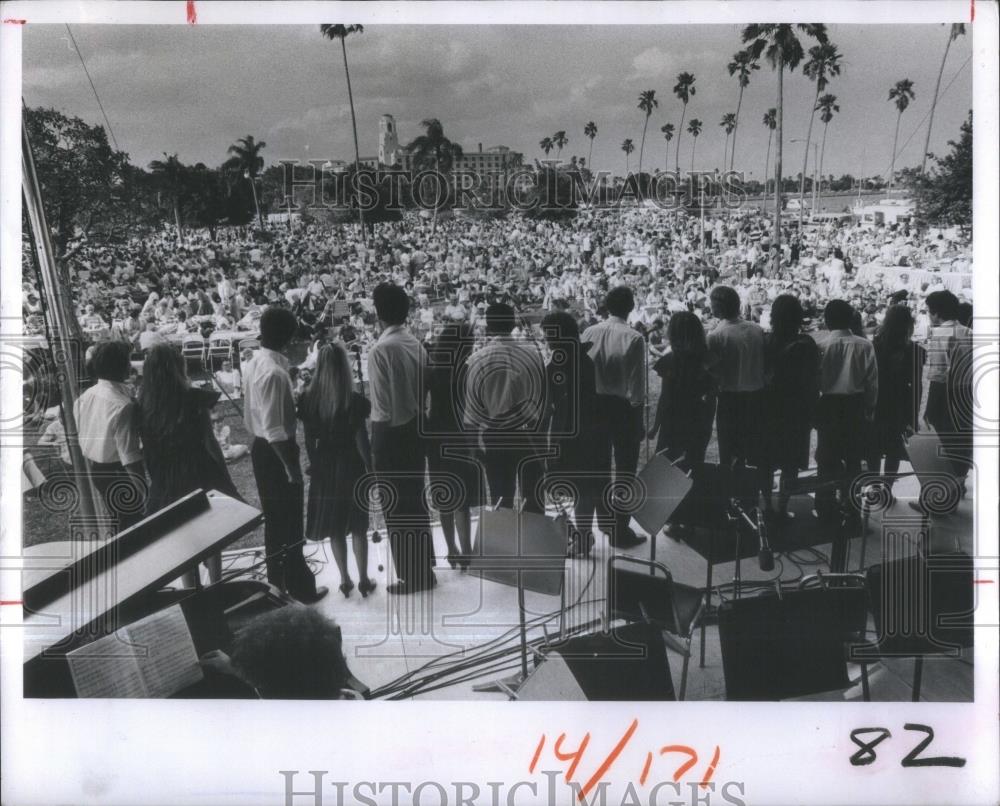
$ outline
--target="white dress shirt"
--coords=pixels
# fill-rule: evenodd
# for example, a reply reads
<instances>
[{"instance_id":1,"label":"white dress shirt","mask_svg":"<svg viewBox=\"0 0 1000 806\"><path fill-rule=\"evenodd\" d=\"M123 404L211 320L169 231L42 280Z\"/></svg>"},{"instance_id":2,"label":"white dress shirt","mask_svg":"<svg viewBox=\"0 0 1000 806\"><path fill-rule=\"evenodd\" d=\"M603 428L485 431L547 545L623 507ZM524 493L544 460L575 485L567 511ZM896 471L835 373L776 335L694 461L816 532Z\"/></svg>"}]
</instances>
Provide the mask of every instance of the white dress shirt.
<instances>
[{"instance_id":1,"label":"white dress shirt","mask_svg":"<svg viewBox=\"0 0 1000 806\"><path fill-rule=\"evenodd\" d=\"M406 424L415 418L422 407L421 393L423 372L426 362L425 351L421 344L405 326L396 325L386 328L368 352L368 371L372 407L371 422L382 422L394 427Z\"/></svg>"},{"instance_id":2,"label":"white dress shirt","mask_svg":"<svg viewBox=\"0 0 1000 806\"><path fill-rule=\"evenodd\" d=\"M968 354L972 348L970 329L954 320L949 320L930 328L927 340L927 374L928 382L944 383L948 382L950 368L955 364L968 361ZM971 372L971 363L968 368Z\"/></svg>"},{"instance_id":3,"label":"white dress shirt","mask_svg":"<svg viewBox=\"0 0 1000 806\"><path fill-rule=\"evenodd\" d=\"M831 331L828 337L820 343L821 354L820 361L820 391L822 395L846 395L863 394L865 399L865 409L868 414L874 412L878 389L878 377L876 357L874 347L867 339L854 335L849 329Z\"/></svg>"},{"instance_id":4,"label":"white dress shirt","mask_svg":"<svg viewBox=\"0 0 1000 806\"><path fill-rule=\"evenodd\" d=\"M532 343L517 340L509 336L493 337L488 344L470 357L466 379L465 420L467 425L477 428L501 428L505 430L532 429L539 423L544 405L546 376L543 359L537 347Z\"/></svg>"},{"instance_id":5,"label":"white dress shirt","mask_svg":"<svg viewBox=\"0 0 1000 806\"><path fill-rule=\"evenodd\" d=\"M599 395L608 395L623 398L633 406L643 405L645 391L645 347L643 337L619 317L611 316L607 320L587 328L581 336L581 342L590 345L590 356L595 364L596 390Z\"/></svg>"},{"instance_id":6,"label":"white dress shirt","mask_svg":"<svg viewBox=\"0 0 1000 806\"><path fill-rule=\"evenodd\" d=\"M93 386L82 393L75 403L74 411L82 453L89 461L105 464L117 462L127 466L142 460L138 431L134 417L134 406L126 384L101 379Z\"/></svg>"},{"instance_id":7,"label":"white dress shirt","mask_svg":"<svg viewBox=\"0 0 1000 806\"><path fill-rule=\"evenodd\" d=\"M262 438L272 443L294 440L296 433L296 413L288 367L288 361L281 353L262 347L243 368L244 419L247 430L254 438Z\"/></svg>"},{"instance_id":8,"label":"white dress shirt","mask_svg":"<svg viewBox=\"0 0 1000 806\"><path fill-rule=\"evenodd\" d=\"M764 340L763 331L757 324L740 319L732 320L721 320L707 336L707 345L711 371L718 381L720 392L754 392L764 388Z\"/></svg>"}]
</instances>

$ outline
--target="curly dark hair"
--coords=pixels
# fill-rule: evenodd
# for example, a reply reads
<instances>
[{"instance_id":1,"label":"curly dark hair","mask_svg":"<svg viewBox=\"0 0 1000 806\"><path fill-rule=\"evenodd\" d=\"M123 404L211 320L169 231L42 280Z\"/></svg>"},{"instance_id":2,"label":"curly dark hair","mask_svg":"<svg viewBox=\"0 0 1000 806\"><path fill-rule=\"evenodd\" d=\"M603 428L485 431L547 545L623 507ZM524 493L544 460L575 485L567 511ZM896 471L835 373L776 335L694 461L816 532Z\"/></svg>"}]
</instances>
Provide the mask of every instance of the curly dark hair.
<instances>
[{"instance_id":1,"label":"curly dark hair","mask_svg":"<svg viewBox=\"0 0 1000 806\"><path fill-rule=\"evenodd\" d=\"M332 621L313 609L295 605L290 605L256 616L236 633L230 655L232 663L244 680L257 688L261 696L270 699L338 699L348 677L347 665L343 655L340 628Z\"/></svg>"}]
</instances>

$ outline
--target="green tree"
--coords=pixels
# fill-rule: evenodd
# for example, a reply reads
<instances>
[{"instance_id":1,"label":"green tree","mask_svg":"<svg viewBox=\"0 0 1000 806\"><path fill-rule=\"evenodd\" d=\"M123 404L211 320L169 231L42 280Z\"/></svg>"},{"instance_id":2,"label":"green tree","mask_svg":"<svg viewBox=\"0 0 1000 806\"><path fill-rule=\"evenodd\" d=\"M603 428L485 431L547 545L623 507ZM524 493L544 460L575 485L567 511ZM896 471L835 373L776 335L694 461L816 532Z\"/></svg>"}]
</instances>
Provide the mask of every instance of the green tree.
<instances>
[{"instance_id":1,"label":"green tree","mask_svg":"<svg viewBox=\"0 0 1000 806\"><path fill-rule=\"evenodd\" d=\"M695 156L696 145L697 139L702 130L703 124L699 119L693 118L689 123L687 131L691 134L693 139L691 165L691 171L694 172Z\"/></svg>"},{"instance_id":2,"label":"green tree","mask_svg":"<svg viewBox=\"0 0 1000 806\"><path fill-rule=\"evenodd\" d=\"M767 190L769 167L769 159L773 135L777 125L777 112L776 108L770 108L764 115L762 121L769 132L768 139L768 144L766 154L763 184L764 189L763 194L766 198L767 194Z\"/></svg>"},{"instance_id":3,"label":"green tree","mask_svg":"<svg viewBox=\"0 0 1000 806\"><path fill-rule=\"evenodd\" d=\"M355 155L355 170L359 171L361 167L355 110L346 49L346 38L351 35L363 33L364 29L362 24L343 25L329 24L320 24L321 35L331 41L339 41L341 45L343 62L348 94L352 126ZM363 239L365 234L363 208L359 204L358 209L359 221Z\"/></svg>"},{"instance_id":4,"label":"green tree","mask_svg":"<svg viewBox=\"0 0 1000 806\"><path fill-rule=\"evenodd\" d=\"M650 89L640 93L638 101L638 107L645 115L644 124L640 147L638 172L641 176L645 140L648 125L648 121L654 109L658 107L658 102L655 96L655 90Z\"/></svg>"},{"instance_id":5,"label":"green tree","mask_svg":"<svg viewBox=\"0 0 1000 806\"><path fill-rule=\"evenodd\" d=\"M736 76L739 86L738 104L735 115L730 162L730 170L734 169L735 161L736 139L740 112L744 91L749 84L752 72L759 69L759 62L746 50L739 50L726 67L730 76Z\"/></svg>"},{"instance_id":6,"label":"green tree","mask_svg":"<svg viewBox=\"0 0 1000 806\"><path fill-rule=\"evenodd\" d=\"M810 58L803 66L803 74L816 83L816 90L810 113L808 130L804 148L804 158L799 190L800 196L799 223L801 233L804 214L805 182L807 171L813 124L820 94L828 86L830 77L839 75L841 55L834 44L828 42L814 46L809 50Z\"/></svg>"},{"instance_id":7,"label":"green tree","mask_svg":"<svg viewBox=\"0 0 1000 806\"><path fill-rule=\"evenodd\" d=\"M823 168L828 126L835 114L841 110L837 102L837 97L831 94L825 94L817 100L816 110L820 112L820 120L824 124L822 142L820 153L819 175L820 181L819 191L822 192L822 186Z\"/></svg>"},{"instance_id":8,"label":"green tree","mask_svg":"<svg viewBox=\"0 0 1000 806\"><path fill-rule=\"evenodd\" d=\"M157 179L160 189L167 194L171 204L177 234L178 244L183 240L183 230L181 218L181 204L186 192L187 169L179 160L177 154L170 155L164 154L164 160L153 160L149 166L150 170Z\"/></svg>"},{"instance_id":9,"label":"green tree","mask_svg":"<svg viewBox=\"0 0 1000 806\"><path fill-rule=\"evenodd\" d=\"M670 123L665 123L660 129L661 133L663 133L665 140L668 144L673 138L675 129L674 125ZM665 170L668 170L669 166L669 146L667 147L665 157Z\"/></svg>"},{"instance_id":10,"label":"green tree","mask_svg":"<svg viewBox=\"0 0 1000 806\"><path fill-rule=\"evenodd\" d=\"M673 89L674 94L682 103L682 115L677 132L678 133L675 156L675 166L678 176L680 175L679 164L679 154L681 138L681 134L684 126L684 119L686 112L686 107L690 98L696 94L695 82L696 80L693 74L686 72L682 72L677 76L677 81Z\"/></svg>"},{"instance_id":11,"label":"green tree","mask_svg":"<svg viewBox=\"0 0 1000 806\"><path fill-rule=\"evenodd\" d=\"M824 45L828 40L825 24L752 24L744 27L741 36L748 51L756 61L765 56L777 76L775 187L776 191L773 242L775 249L775 271L780 253L781 227L782 150L783 138L783 86L785 70L794 71L805 55L802 44L797 37L798 32Z\"/></svg>"},{"instance_id":12,"label":"green tree","mask_svg":"<svg viewBox=\"0 0 1000 806\"><path fill-rule=\"evenodd\" d=\"M569 140L564 130L561 130L552 135L552 142L557 150L557 159L559 158L562 148L567 144Z\"/></svg>"},{"instance_id":13,"label":"green tree","mask_svg":"<svg viewBox=\"0 0 1000 806\"><path fill-rule=\"evenodd\" d=\"M936 164L928 173L922 173L918 179L916 193L918 218L927 224L957 225L967 229L972 226L973 156L973 141L972 110L961 125L959 140L948 142L951 152L940 158L930 155Z\"/></svg>"},{"instance_id":14,"label":"green tree","mask_svg":"<svg viewBox=\"0 0 1000 806\"><path fill-rule=\"evenodd\" d=\"M415 171L432 170L447 177L451 172L455 163L462 158L463 152L461 146L451 141L445 136L441 122L434 117L421 122L421 126L425 129L425 134L418 136L406 147L412 157L412 163ZM436 231L436 224L439 204L434 205L432 231Z\"/></svg>"},{"instance_id":15,"label":"green tree","mask_svg":"<svg viewBox=\"0 0 1000 806\"><path fill-rule=\"evenodd\" d=\"M728 152L729 138L734 133L735 127L736 117L735 113L725 113L720 121L719 125L724 128L726 136L723 154L722 171L726 170L726 165Z\"/></svg>"},{"instance_id":16,"label":"green tree","mask_svg":"<svg viewBox=\"0 0 1000 806\"><path fill-rule=\"evenodd\" d=\"M592 121L589 121L584 128L584 134L590 141L590 148L587 160L587 165L592 164L592 156L593 142L597 135L598 131L596 124Z\"/></svg>"},{"instance_id":17,"label":"green tree","mask_svg":"<svg viewBox=\"0 0 1000 806\"><path fill-rule=\"evenodd\" d=\"M905 78L898 81L889 91L888 100L893 101L897 111L897 117L895 128L891 161L888 182L889 191L893 187L897 146L899 129L902 113L908 108L910 101L915 98L912 81Z\"/></svg>"},{"instance_id":18,"label":"green tree","mask_svg":"<svg viewBox=\"0 0 1000 806\"><path fill-rule=\"evenodd\" d=\"M249 182L251 188L254 206L260 228L264 230L264 223L256 188L257 177L261 174L264 164L264 160L260 153L267 145L264 141L256 141L253 136L247 135L229 147L228 152L231 156L222 166L236 176L241 176Z\"/></svg>"},{"instance_id":19,"label":"green tree","mask_svg":"<svg viewBox=\"0 0 1000 806\"><path fill-rule=\"evenodd\" d=\"M626 178L629 174L629 155L634 152L634 145L632 140L627 138L622 142L621 149L626 153Z\"/></svg>"},{"instance_id":20,"label":"green tree","mask_svg":"<svg viewBox=\"0 0 1000 806\"><path fill-rule=\"evenodd\" d=\"M554 147L554 145L551 137L547 136L539 142L539 146L547 157L548 155Z\"/></svg>"}]
</instances>

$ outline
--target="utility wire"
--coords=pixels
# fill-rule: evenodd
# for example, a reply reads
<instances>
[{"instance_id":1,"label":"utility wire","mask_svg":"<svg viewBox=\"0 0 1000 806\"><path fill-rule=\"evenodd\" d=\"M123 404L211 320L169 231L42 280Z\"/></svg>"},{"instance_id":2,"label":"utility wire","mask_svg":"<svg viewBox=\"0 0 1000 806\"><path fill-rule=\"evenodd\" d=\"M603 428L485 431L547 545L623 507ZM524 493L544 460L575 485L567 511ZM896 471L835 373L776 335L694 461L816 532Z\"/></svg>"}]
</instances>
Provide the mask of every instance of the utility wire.
<instances>
[{"instance_id":1,"label":"utility wire","mask_svg":"<svg viewBox=\"0 0 1000 806\"><path fill-rule=\"evenodd\" d=\"M65 27L75 50L80 60L82 66L101 112L109 134L115 147L116 151L120 151L118 143L100 98L80 50L73 35L69 25L65 23Z\"/></svg>"}]
</instances>

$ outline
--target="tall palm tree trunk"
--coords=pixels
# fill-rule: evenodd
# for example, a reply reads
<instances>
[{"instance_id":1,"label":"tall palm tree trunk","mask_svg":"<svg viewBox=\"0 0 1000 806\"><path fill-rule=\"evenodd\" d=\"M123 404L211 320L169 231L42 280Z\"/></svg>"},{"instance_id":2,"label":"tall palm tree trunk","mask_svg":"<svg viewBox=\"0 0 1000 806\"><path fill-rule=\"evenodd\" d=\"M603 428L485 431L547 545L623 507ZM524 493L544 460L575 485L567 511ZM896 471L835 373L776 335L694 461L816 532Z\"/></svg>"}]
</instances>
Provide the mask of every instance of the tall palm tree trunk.
<instances>
[{"instance_id":1,"label":"tall palm tree trunk","mask_svg":"<svg viewBox=\"0 0 1000 806\"><path fill-rule=\"evenodd\" d=\"M817 88L812 106L804 151L804 156L802 172L800 182L800 190L799 231L801 235L804 215L804 197L809 151L811 144L811 133L813 126L815 115L815 110L819 95L820 89L820 81L817 79Z\"/></svg>"},{"instance_id":2,"label":"tall palm tree trunk","mask_svg":"<svg viewBox=\"0 0 1000 806\"><path fill-rule=\"evenodd\" d=\"M675 156L675 168L679 178L680 174L679 161L679 156L680 144L682 136L684 120L686 112L686 103L684 103L682 107L682 117L680 122L680 126L677 132L677 140Z\"/></svg>"},{"instance_id":3,"label":"tall palm tree trunk","mask_svg":"<svg viewBox=\"0 0 1000 806\"><path fill-rule=\"evenodd\" d=\"M898 137L898 133L902 111L900 110L897 115L897 120L895 128L891 162L888 183L888 190L891 191L893 187L894 179L894 169Z\"/></svg>"},{"instance_id":4,"label":"tall palm tree trunk","mask_svg":"<svg viewBox=\"0 0 1000 806\"><path fill-rule=\"evenodd\" d=\"M697 137L693 137L692 153L691 164L691 173L694 174L695 158L695 153L696 149Z\"/></svg>"},{"instance_id":5,"label":"tall palm tree trunk","mask_svg":"<svg viewBox=\"0 0 1000 806\"><path fill-rule=\"evenodd\" d=\"M175 225L177 230L177 240L178 244L182 244L182 233L180 215L179 199L175 196L173 205L173 209L175 221Z\"/></svg>"},{"instance_id":6,"label":"tall palm tree trunk","mask_svg":"<svg viewBox=\"0 0 1000 806\"><path fill-rule=\"evenodd\" d=\"M825 154L825 145L828 127L828 123L825 122L821 144L819 167L819 182L820 186L818 190L822 191L823 169Z\"/></svg>"},{"instance_id":7,"label":"tall palm tree trunk","mask_svg":"<svg viewBox=\"0 0 1000 806\"><path fill-rule=\"evenodd\" d=\"M356 161L355 166L355 178L360 170L360 157L355 110L347 57L346 52L346 35L339 38L342 45L342 53L349 99ZM365 231L363 210L359 199L358 209L359 221L362 243L366 242L366 235Z\"/></svg>"},{"instance_id":8,"label":"tall palm tree trunk","mask_svg":"<svg viewBox=\"0 0 1000 806\"><path fill-rule=\"evenodd\" d=\"M644 144L646 137L647 130L649 117L649 114L647 114L645 119L642 137L640 147L640 154L638 168L638 174L642 175L641 174L642 163L644 150Z\"/></svg>"},{"instance_id":9,"label":"tall palm tree trunk","mask_svg":"<svg viewBox=\"0 0 1000 806\"><path fill-rule=\"evenodd\" d=\"M765 165L765 170L763 174L763 200L762 209L766 209L766 203L768 195L768 191L767 186L770 163L769 159L773 135L773 131L769 130L768 146L767 147Z\"/></svg>"},{"instance_id":10,"label":"tall palm tree trunk","mask_svg":"<svg viewBox=\"0 0 1000 806\"><path fill-rule=\"evenodd\" d=\"M741 83L738 99L738 102L732 137L731 153L729 169L733 171L735 163L735 158L736 138L744 88Z\"/></svg>"},{"instance_id":11,"label":"tall palm tree trunk","mask_svg":"<svg viewBox=\"0 0 1000 806\"><path fill-rule=\"evenodd\" d=\"M593 170L592 165L593 138L590 138L590 144L587 164L591 171Z\"/></svg>"},{"instance_id":12,"label":"tall palm tree trunk","mask_svg":"<svg viewBox=\"0 0 1000 806\"><path fill-rule=\"evenodd\" d=\"M782 151L783 129L783 75L784 65L783 56L779 59L778 66L777 109L777 128L775 174L776 185L775 192L775 214L773 230L773 242L772 246L775 250L774 272L776 276L780 261L781 217L782 179Z\"/></svg>"},{"instance_id":13,"label":"tall palm tree trunk","mask_svg":"<svg viewBox=\"0 0 1000 806\"><path fill-rule=\"evenodd\" d=\"M938 99L940 85L948 54L953 37L949 34L948 42L941 62L933 96L925 141L921 165L921 176L925 171L927 155L936 106Z\"/></svg>"},{"instance_id":14,"label":"tall palm tree trunk","mask_svg":"<svg viewBox=\"0 0 1000 806\"><path fill-rule=\"evenodd\" d=\"M724 148L724 157L722 165L722 171L725 172L726 168L726 162L728 151L729 141L730 135L727 133Z\"/></svg>"}]
</instances>

